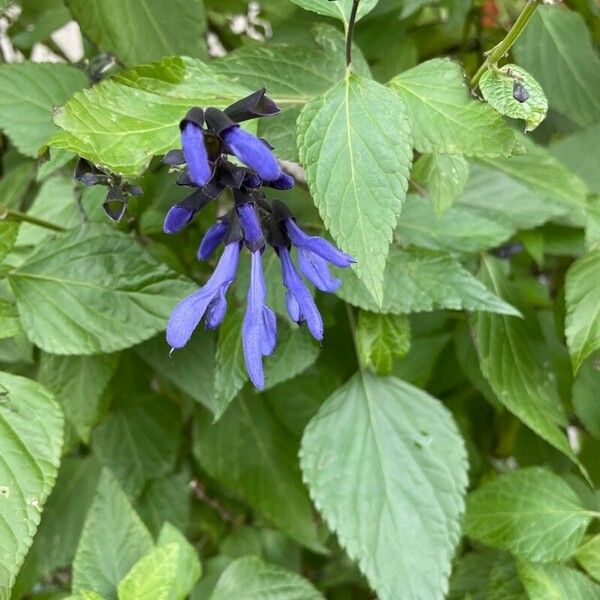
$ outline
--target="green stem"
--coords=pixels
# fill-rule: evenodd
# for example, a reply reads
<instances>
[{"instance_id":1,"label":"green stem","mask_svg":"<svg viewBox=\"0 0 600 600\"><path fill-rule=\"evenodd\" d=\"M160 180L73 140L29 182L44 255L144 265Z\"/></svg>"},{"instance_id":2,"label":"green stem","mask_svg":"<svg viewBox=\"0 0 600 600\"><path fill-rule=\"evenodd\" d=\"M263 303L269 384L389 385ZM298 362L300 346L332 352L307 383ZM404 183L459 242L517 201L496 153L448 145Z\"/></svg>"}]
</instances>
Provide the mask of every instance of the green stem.
<instances>
[{"instance_id":1,"label":"green stem","mask_svg":"<svg viewBox=\"0 0 600 600\"><path fill-rule=\"evenodd\" d=\"M353 3L349 20L346 33L346 66L349 67L351 63L352 57L352 43L354 30L358 8L360 0L353 0Z\"/></svg>"},{"instance_id":2,"label":"green stem","mask_svg":"<svg viewBox=\"0 0 600 600\"><path fill-rule=\"evenodd\" d=\"M507 54L526 27L535 13L537 7L541 4L543 0L528 0L527 4L504 39L489 52L485 61L478 70L471 80L471 87L475 88L478 84L483 74L491 67L497 64L500 59Z\"/></svg>"},{"instance_id":3,"label":"green stem","mask_svg":"<svg viewBox=\"0 0 600 600\"><path fill-rule=\"evenodd\" d=\"M9 221L24 222L55 231L60 232L66 231L66 229L60 226L50 222L30 215L22 212L2 207L0 210L0 221L8 220Z\"/></svg>"},{"instance_id":4,"label":"green stem","mask_svg":"<svg viewBox=\"0 0 600 600\"><path fill-rule=\"evenodd\" d=\"M352 307L346 302L345 305L351 334L354 346L357 359L358 366L361 371L365 371L365 366L360 355L360 353L356 335L356 322Z\"/></svg>"}]
</instances>

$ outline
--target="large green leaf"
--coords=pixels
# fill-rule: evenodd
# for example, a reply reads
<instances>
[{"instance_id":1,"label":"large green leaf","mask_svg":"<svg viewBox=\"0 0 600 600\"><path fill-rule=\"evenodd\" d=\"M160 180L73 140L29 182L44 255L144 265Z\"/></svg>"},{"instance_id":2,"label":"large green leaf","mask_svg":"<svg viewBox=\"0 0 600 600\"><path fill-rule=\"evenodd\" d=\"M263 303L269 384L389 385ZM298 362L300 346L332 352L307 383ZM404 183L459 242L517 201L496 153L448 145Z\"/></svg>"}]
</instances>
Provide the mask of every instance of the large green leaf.
<instances>
[{"instance_id":1,"label":"large green leaf","mask_svg":"<svg viewBox=\"0 0 600 600\"><path fill-rule=\"evenodd\" d=\"M256 557L245 557L237 560L230 564L221 575L211 595L208 600L229 600L242 597L246 600L323 600L323 596L306 580L297 574L285 570L280 567L266 563Z\"/></svg>"},{"instance_id":2,"label":"large green leaf","mask_svg":"<svg viewBox=\"0 0 600 600\"><path fill-rule=\"evenodd\" d=\"M348 73L345 79L323 95L309 102L302 111L298 124L300 158L304 166L309 187L325 224L340 247L356 259L355 271L379 305L383 297L383 273L393 232L406 194L409 170L412 158L409 129L403 104L394 93L373 81Z\"/></svg>"},{"instance_id":3,"label":"large green leaf","mask_svg":"<svg viewBox=\"0 0 600 600\"><path fill-rule=\"evenodd\" d=\"M17 268L9 273L9 282L14 292L23 326L31 341L50 353L61 354L88 354L112 352L131 346L148 338L164 328L171 308L191 290L190 283L158 263L130 237L105 225L85 225L40 247Z\"/></svg>"},{"instance_id":4,"label":"large green leaf","mask_svg":"<svg viewBox=\"0 0 600 600\"><path fill-rule=\"evenodd\" d=\"M322 0L293 0L291 1L303 8L323 15L341 19L347 27L353 4L353 0L337 0L325 2ZM357 15L357 19L359 19L372 10L379 0L363 0L359 5Z\"/></svg>"},{"instance_id":5,"label":"large green leaf","mask_svg":"<svg viewBox=\"0 0 600 600\"><path fill-rule=\"evenodd\" d=\"M0 558L0 600L9 600L15 579L28 551L41 518L41 511L55 483L60 460L63 437L63 417L60 409L49 392L40 384L16 375L2 372L0 378L0 534L1 543Z\"/></svg>"},{"instance_id":6,"label":"large green leaf","mask_svg":"<svg viewBox=\"0 0 600 600\"><path fill-rule=\"evenodd\" d=\"M515 51L519 64L526 68L541 84L548 97L551 107L563 113L576 123L583 126L592 124L600 120L600 59L597 51L592 45L587 27L582 17L575 12L567 10L558 10L552 7L539 7L534 17L516 44Z\"/></svg>"},{"instance_id":7,"label":"large green leaf","mask_svg":"<svg viewBox=\"0 0 600 600\"><path fill-rule=\"evenodd\" d=\"M452 557L460 536L460 521L464 506L464 494L467 482L466 452L454 421L442 404L421 390L394 378L380 378L367 373L357 375L330 397L305 430L301 452L302 471L316 505L350 556L357 561L381 600L397 599L399 589L406 598L430 600L443 598L447 590Z\"/></svg>"},{"instance_id":8,"label":"large green leaf","mask_svg":"<svg viewBox=\"0 0 600 600\"><path fill-rule=\"evenodd\" d=\"M515 145L515 137L512 131L507 127L498 113L488 105L473 98L467 88L463 70L459 64L448 59L434 59L423 63L395 77L387 84L400 95L405 102L411 124L415 146L419 152L428 153L433 152L471 156L506 156L511 154Z\"/></svg>"},{"instance_id":9,"label":"large green leaf","mask_svg":"<svg viewBox=\"0 0 600 600\"><path fill-rule=\"evenodd\" d=\"M517 310L492 293L465 269L451 255L415 249L407 250L392 248L387 264L385 273L383 303L380 309L375 303L364 285L350 272L339 273L344 282L337 293L344 300L365 310L396 314L408 314L418 312L428 312L443 308L458 310L463 309L489 311L512 315L519 314Z\"/></svg>"},{"instance_id":10,"label":"large green leaf","mask_svg":"<svg viewBox=\"0 0 600 600\"><path fill-rule=\"evenodd\" d=\"M214 106L223 108L248 93L246 89L214 73L210 67L198 60L188 58L172 57L150 65L140 66L74 95L55 116L55 122L63 129L49 141L52 146L69 150L93 162L129 177L139 176L153 156L180 146L178 124L191 106Z\"/></svg>"},{"instance_id":11,"label":"large green leaf","mask_svg":"<svg viewBox=\"0 0 600 600\"><path fill-rule=\"evenodd\" d=\"M558 564L543 565L526 562L521 562L518 567L519 575L527 592L529 600L600 600L600 586L575 569Z\"/></svg>"},{"instance_id":12,"label":"large green leaf","mask_svg":"<svg viewBox=\"0 0 600 600\"><path fill-rule=\"evenodd\" d=\"M137 496L147 481L165 476L174 468L180 443L180 417L173 404L162 398L156 395L141 398L128 399L127 403L119 403L95 430L92 439L92 448L102 464L109 468L119 481L124 490L131 496Z\"/></svg>"},{"instance_id":13,"label":"large green leaf","mask_svg":"<svg viewBox=\"0 0 600 600\"><path fill-rule=\"evenodd\" d=\"M576 461L574 454L562 429L567 423L558 394L555 381L550 370L545 344L532 316L522 319L512 316L478 313L476 319L477 344L482 372L500 402L535 432L559 450ZM502 265L495 259L487 257L483 261L481 279L497 294L518 307L521 299L502 271Z\"/></svg>"},{"instance_id":14,"label":"large green leaf","mask_svg":"<svg viewBox=\"0 0 600 600\"><path fill-rule=\"evenodd\" d=\"M152 539L148 531L131 506L127 497L112 474L107 470L103 470L93 503L89 511L79 543L73 566L73 580L72 585L74 593L88 590L96 592L107 600L116 600L116 590L119 583L135 563L153 549Z\"/></svg>"},{"instance_id":15,"label":"large green leaf","mask_svg":"<svg viewBox=\"0 0 600 600\"><path fill-rule=\"evenodd\" d=\"M52 121L52 109L56 106L63 104L67 99L86 85L86 77L83 72L69 65L45 63L41 64L23 63L19 64L0 65L0 87L3 91L0 97L0 125L21 153L36 158L40 147L58 130Z\"/></svg>"},{"instance_id":16,"label":"large green leaf","mask_svg":"<svg viewBox=\"0 0 600 600\"><path fill-rule=\"evenodd\" d=\"M194 454L199 463L211 476L242 497L259 512L299 542L314 548L320 547L309 498L302 483L296 457L298 445L297 440L274 417L261 396L245 392L238 396L218 422L214 424L207 413L198 414L196 422Z\"/></svg>"},{"instance_id":17,"label":"large green leaf","mask_svg":"<svg viewBox=\"0 0 600 600\"><path fill-rule=\"evenodd\" d=\"M202 0L171 0L167 3L161 0L66 0L67 5L73 16L78 22L84 35L92 41L101 49L115 54L124 65L131 66L160 59L166 56L182 55L200 57L206 54L205 45L203 37L205 28L204 10Z\"/></svg>"},{"instance_id":18,"label":"large green leaf","mask_svg":"<svg viewBox=\"0 0 600 600\"><path fill-rule=\"evenodd\" d=\"M591 518L576 494L562 479L548 470L538 467L532 467L505 474L475 490L468 498L465 526L465 532L470 536L488 545L507 550L516 555L537 562L547 562L567 559L574 553L581 541Z\"/></svg>"},{"instance_id":19,"label":"large green leaf","mask_svg":"<svg viewBox=\"0 0 600 600\"><path fill-rule=\"evenodd\" d=\"M600 288L598 284L600 280L600 249L596 249L586 255L575 262L567 273L565 288L567 311L565 326L565 331L574 369L578 370L584 360L600 348Z\"/></svg>"}]
</instances>

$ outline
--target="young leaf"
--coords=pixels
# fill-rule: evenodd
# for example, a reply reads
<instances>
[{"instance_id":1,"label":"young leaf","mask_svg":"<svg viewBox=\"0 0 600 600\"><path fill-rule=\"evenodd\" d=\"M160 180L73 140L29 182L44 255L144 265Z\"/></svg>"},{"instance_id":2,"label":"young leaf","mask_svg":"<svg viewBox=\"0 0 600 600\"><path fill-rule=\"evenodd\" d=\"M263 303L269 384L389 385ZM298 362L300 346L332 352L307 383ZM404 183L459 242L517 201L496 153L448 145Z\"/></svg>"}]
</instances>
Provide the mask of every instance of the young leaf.
<instances>
[{"instance_id":1,"label":"young leaf","mask_svg":"<svg viewBox=\"0 0 600 600\"><path fill-rule=\"evenodd\" d=\"M0 522L2 526L2 548L0 552L0 600L8 600L17 574L31 545L40 520L42 508L55 483L61 454L64 420L60 409L49 392L39 384L22 377L2 372L0 376L0 474Z\"/></svg>"},{"instance_id":2,"label":"young leaf","mask_svg":"<svg viewBox=\"0 0 600 600\"><path fill-rule=\"evenodd\" d=\"M595 249L575 262L567 273L565 287L567 310L565 326L565 331L574 370L577 371L585 360L600 348L600 288L597 283L600 279L600 249Z\"/></svg>"},{"instance_id":3,"label":"young leaf","mask_svg":"<svg viewBox=\"0 0 600 600\"><path fill-rule=\"evenodd\" d=\"M395 77L388 84L404 101L408 112L416 149L423 153L462 154L468 156L508 156L513 152L516 142L514 134L504 123L499 114L488 105L474 99L470 94L467 88L462 68L459 64L448 59L434 59L423 63Z\"/></svg>"},{"instance_id":4,"label":"young leaf","mask_svg":"<svg viewBox=\"0 0 600 600\"><path fill-rule=\"evenodd\" d=\"M345 301L368 311L396 314L408 314L416 312L428 312L442 308L497 312L502 314L519 315L517 310L492 293L480 282L461 266L457 260L448 254L436 253L417 249L407 250L392 248L385 271L383 305L378 307L365 287L352 272L341 272L340 277L344 282L337 293Z\"/></svg>"},{"instance_id":5,"label":"young leaf","mask_svg":"<svg viewBox=\"0 0 600 600\"><path fill-rule=\"evenodd\" d=\"M323 95L310 101L303 110L298 121L298 146L312 195L325 224L340 247L356 259L356 273L377 303L381 304L383 297L383 273L393 232L406 195L410 165L412 160L410 132L404 105L394 93L377 83L348 72L346 78Z\"/></svg>"},{"instance_id":6,"label":"young leaf","mask_svg":"<svg viewBox=\"0 0 600 600\"><path fill-rule=\"evenodd\" d=\"M460 520L464 507L464 494L467 482L466 452L454 421L442 404L421 390L394 378L380 378L366 372L357 375L330 397L305 430L300 454L302 470L315 504L350 556L357 561L380 599L387 600L396 599L399 588L407 598L442 599L447 591L452 557L460 536Z\"/></svg>"},{"instance_id":7,"label":"young leaf","mask_svg":"<svg viewBox=\"0 0 600 600\"><path fill-rule=\"evenodd\" d=\"M468 497L465 530L468 535L488 545L509 551L518 556L537 562L547 562L567 559L574 553L581 541L591 518L576 495L562 479L548 470L538 467L533 467L504 474L480 487Z\"/></svg>"},{"instance_id":8,"label":"young leaf","mask_svg":"<svg viewBox=\"0 0 600 600\"><path fill-rule=\"evenodd\" d=\"M39 64L22 63L0 65L0 88L4 91L0 96L0 125L21 153L36 158L41 146L46 143L57 130L52 121L52 109L62 104L71 96L86 85L86 76L82 71L70 65L47 63Z\"/></svg>"},{"instance_id":9,"label":"young leaf","mask_svg":"<svg viewBox=\"0 0 600 600\"><path fill-rule=\"evenodd\" d=\"M151 551L153 546L150 534L131 506L127 497L112 474L107 470L103 470L94 500L87 517L77 550L73 566L73 592L77 593L86 590L94 591L108 600L116 600L116 590L119 583L138 560Z\"/></svg>"},{"instance_id":10,"label":"young leaf","mask_svg":"<svg viewBox=\"0 0 600 600\"><path fill-rule=\"evenodd\" d=\"M229 565L223 572L208 600L230 600L234 598L244 598L244 600L261 600L269 598L280 600L323 600L323 596L306 580L300 576L276 566L266 563L256 557L248 557L238 559Z\"/></svg>"},{"instance_id":11,"label":"young leaf","mask_svg":"<svg viewBox=\"0 0 600 600\"><path fill-rule=\"evenodd\" d=\"M9 273L9 282L14 292L23 326L31 341L48 352L59 354L83 354L108 353L132 346L150 337L164 328L170 309L192 289L191 284L163 265L159 264L130 237L105 225L86 225L41 246L16 269Z\"/></svg>"},{"instance_id":12,"label":"young leaf","mask_svg":"<svg viewBox=\"0 0 600 600\"><path fill-rule=\"evenodd\" d=\"M551 598L555 600L600 600L600 586L575 569L558 564L541 565L522 561L518 565L518 572L526 590L529 600L547 600Z\"/></svg>"}]
</instances>

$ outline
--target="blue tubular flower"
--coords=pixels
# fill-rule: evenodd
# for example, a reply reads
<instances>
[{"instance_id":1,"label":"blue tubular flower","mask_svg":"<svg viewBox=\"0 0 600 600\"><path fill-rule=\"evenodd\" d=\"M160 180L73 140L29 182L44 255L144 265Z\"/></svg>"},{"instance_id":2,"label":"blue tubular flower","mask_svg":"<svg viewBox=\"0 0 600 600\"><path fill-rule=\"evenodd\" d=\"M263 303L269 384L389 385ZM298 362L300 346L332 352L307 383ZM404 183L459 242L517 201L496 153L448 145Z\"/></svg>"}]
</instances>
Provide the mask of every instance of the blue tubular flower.
<instances>
[{"instance_id":1,"label":"blue tubular flower","mask_svg":"<svg viewBox=\"0 0 600 600\"><path fill-rule=\"evenodd\" d=\"M239 127L240 126L236 124L221 132L221 136L229 150L246 165L254 170L263 180L270 181L277 180L281 174L281 169L277 160L267 145L261 140L255 136Z\"/></svg>"},{"instance_id":2,"label":"blue tubular flower","mask_svg":"<svg viewBox=\"0 0 600 600\"><path fill-rule=\"evenodd\" d=\"M195 185L202 186L207 184L211 178L213 170L209 162L208 155L204 140L204 135L202 129L195 123L191 121L186 121L183 126L181 132L181 137L183 152L188 168L190 178Z\"/></svg>"},{"instance_id":3,"label":"blue tubular flower","mask_svg":"<svg viewBox=\"0 0 600 600\"><path fill-rule=\"evenodd\" d=\"M318 309L312 296L296 270L292 262L291 257L287 248L282 247L278 249L278 254L280 259L284 286L287 288L286 301L288 312L292 319L299 324L306 322L309 330L315 339L319 341L323 340L323 321Z\"/></svg>"},{"instance_id":4,"label":"blue tubular flower","mask_svg":"<svg viewBox=\"0 0 600 600\"><path fill-rule=\"evenodd\" d=\"M330 293L335 292L341 285L341 280L334 277L330 273L327 261L320 256L304 248L298 248L298 259L300 270L309 281L319 290Z\"/></svg>"},{"instance_id":5,"label":"blue tubular flower","mask_svg":"<svg viewBox=\"0 0 600 600\"><path fill-rule=\"evenodd\" d=\"M196 211L189 207L179 205L175 205L170 208L165 218L163 229L166 234L173 234L177 233L187 226L194 216Z\"/></svg>"},{"instance_id":6,"label":"blue tubular flower","mask_svg":"<svg viewBox=\"0 0 600 600\"><path fill-rule=\"evenodd\" d=\"M220 221L208 229L203 238L198 249L198 260L203 261L208 260L215 250L224 240L229 226L227 222L223 221Z\"/></svg>"},{"instance_id":7,"label":"blue tubular flower","mask_svg":"<svg viewBox=\"0 0 600 600\"><path fill-rule=\"evenodd\" d=\"M214 272L204 286L180 302L171 313L167 327L167 341L172 348L180 348L186 345L200 321L207 312L207 325L212 328L219 325L225 313L226 307L225 293L235 278L241 245L236 241L231 244L227 244Z\"/></svg>"},{"instance_id":8,"label":"blue tubular flower","mask_svg":"<svg viewBox=\"0 0 600 600\"><path fill-rule=\"evenodd\" d=\"M254 252L263 248L264 246L264 239L260 223L256 211L254 203L250 202L238 205L236 209L244 235L244 240L251 251Z\"/></svg>"},{"instance_id":9,"label":"blue tubular flower","mask_svg":"<svg viewBox=\"0 0 600 600\"><path fill-rule=\"evenodd\" d=\"M272 181L265 181L265 184L270 187L279 190L288 190L293 188L295 184L294 178L286 173L282 172L276 180Z\"/></svg>"},{"instance_id":10,"label":"blue tubular flower","mask_svg":"<svg viewBox=\"0 0 600 600\"><path fill-rule=\"evenodd\" d=\"M276 343L276 317L272 310L265 304L266 290L262 267L262 259L260 251L251 253L251 263L250 282L247 297L247 308L243 323L242 333L244 357L247 371L251 381L260 390L264 389L264 374L262 362L262 357L273 353Z\"/></svg>"}]
</instances>

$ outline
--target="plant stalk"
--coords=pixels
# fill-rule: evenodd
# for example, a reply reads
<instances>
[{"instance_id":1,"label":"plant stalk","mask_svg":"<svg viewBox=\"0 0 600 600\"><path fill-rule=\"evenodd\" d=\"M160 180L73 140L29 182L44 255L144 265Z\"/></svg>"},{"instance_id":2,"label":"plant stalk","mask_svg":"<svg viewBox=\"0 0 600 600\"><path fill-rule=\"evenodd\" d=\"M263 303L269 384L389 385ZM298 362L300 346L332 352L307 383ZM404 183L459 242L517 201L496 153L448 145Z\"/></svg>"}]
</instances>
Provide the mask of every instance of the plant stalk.
<instances>
[{"instance_id":1,"label":"plant stalk","mask_svg":"<svg viewBox=\"0 0 600 600\"><path fill-rule=\"evenodd\" d=\"M6 207L0 207L0 221L9 221L24 222L28 223L51 230L59 232L63 232L67 230L60 226L50 222L30 215L22 212L10 209Z\"/></svg>"},{"instance_id":2,"label":"plant stalk","mask_svg":"<svg viewBox=\"0 0 600 600\"><path fill-rule=\"evenodd\" d=\"M353 0L353 3L351 11L350 17L347 28L346 37L346 67L349 67L352 61L352 45L354 29L357 15L358 7L361 0Z\"/></svg>"}]
</instances>

